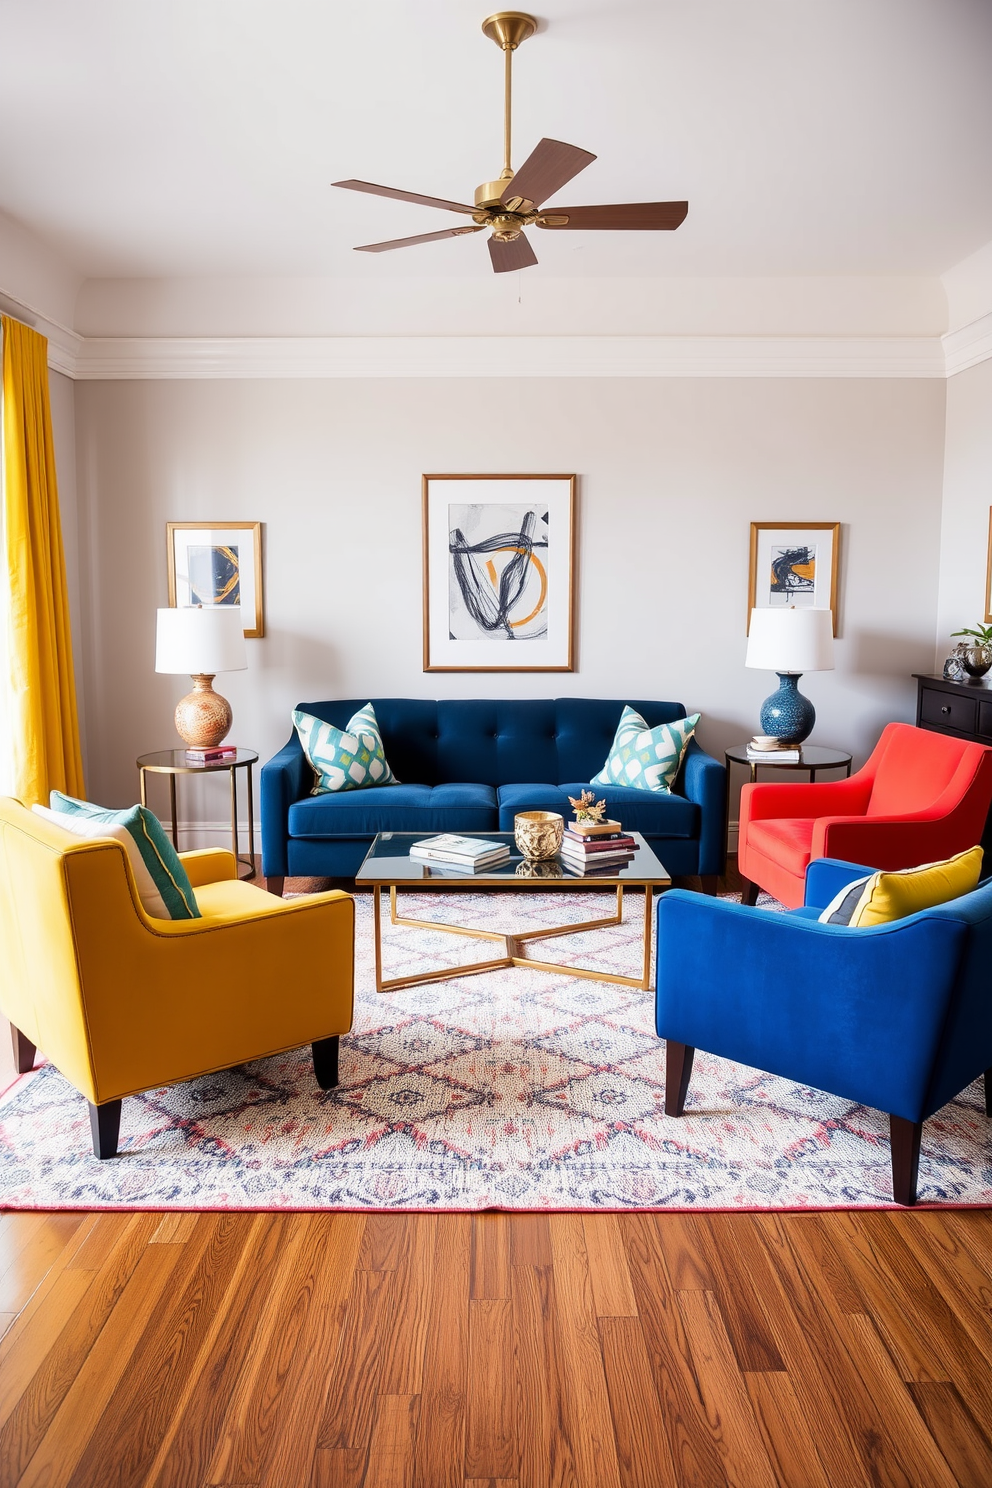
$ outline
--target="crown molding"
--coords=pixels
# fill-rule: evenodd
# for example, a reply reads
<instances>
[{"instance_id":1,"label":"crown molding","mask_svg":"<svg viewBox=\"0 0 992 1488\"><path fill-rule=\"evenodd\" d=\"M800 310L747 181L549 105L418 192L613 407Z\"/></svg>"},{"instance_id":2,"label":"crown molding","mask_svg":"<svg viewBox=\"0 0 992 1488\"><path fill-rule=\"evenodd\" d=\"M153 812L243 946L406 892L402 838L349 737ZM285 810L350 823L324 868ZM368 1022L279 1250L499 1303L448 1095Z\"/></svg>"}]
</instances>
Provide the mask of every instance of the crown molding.
<instances>
[{"instance_id":1,"label":"crown molding","mask_svg":"<svg viewBox=\"0 0 992 1488\"><path fill-rule=\"evenodd\" d=\"M82 380L144 379L542 377L811 377L944 378L944 351L937 337L808 337L620 336L506 337L435 337L81 338L71 375Z\"/></svg>"},{"instance_id":2,"label":"crown molding","mask_svg":"<svg viewBox=\"0 0 992 1488\"><path fill-rule=\"evenodd\" d=\"M0 310L20 320L46 337L48 343L47 362L50 368L71 378L77 377L77 365L84 338L60 322L51 319L38 309L17 297L0 290Z\"/></svg>"},{"instance_id":3,"label":"crown molding","mask_svg":"<svg viewBox=\"0 0 992 1488\"><path fill-rule=\"evenodd\" d=\"M951 377L992 357L992 312L942 337L947 378Z\"/></svg>"}]
</instances>

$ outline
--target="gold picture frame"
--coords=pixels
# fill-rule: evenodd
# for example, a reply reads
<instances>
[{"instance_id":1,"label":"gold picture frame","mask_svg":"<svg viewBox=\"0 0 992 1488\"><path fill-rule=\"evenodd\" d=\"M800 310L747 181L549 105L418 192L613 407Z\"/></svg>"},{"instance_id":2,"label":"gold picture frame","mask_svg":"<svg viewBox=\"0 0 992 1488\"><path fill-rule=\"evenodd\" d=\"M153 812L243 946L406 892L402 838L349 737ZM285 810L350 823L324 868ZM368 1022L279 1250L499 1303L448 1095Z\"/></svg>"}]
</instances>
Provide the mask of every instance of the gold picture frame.
<instances>
[{"instance_id":1,"label":"gold picture frame","mask_svg":"<svg viewBox=\"0 0 992 1488\"><path fill-rule=\"evenodd\" d=\"M431 474L422 476L423 548L423 668L425 672L569 672L575 669L574 602L576 475L572 474Z\"/></svg>"},{"instance_id":2,"label":"gold picture frame","mask_svg":"<svg viewBox=\"0 0 992 1488\"><path fill-rule=\"evenodd\" d=\"M987 553L986 596L984 624L989 625L992 621L992 508L990 508L989 519L989 531Z\"/></svg>"},{"instance_id":3,"label":"gold picture frame","mask_svg":"<svg viewBox=\"0 0 992 1488\"><path fill-rule=\"evenodd\" d=\"M195 604L241 604L245 638L264 637L264 617L262 575L262 522L185 522L171 521L166 524L169 607L183 607ZM245 562L244 550L250 550L249 562Z\"/></svg>"},{"instance_id":4,"label":"gold picture frame","mask_svg":"<svg viewBox=\"0 0 992 1488\"><path fill-rule=\"evenodd\" d=\"M749 575L747 617L748 633L752 609L791 605L830 608L833 634L838 632L838 610L837 603L840 544L840 522L792 522L751 522L750 528ZM815 542L803 541L803 534L820 533L824 536ZM801 549L806 549L806 557L798 562L788 560ZM782 572L790 576L795 589L788 588L789 577L782 583ZM768 575L759 582L759 573ZM813 570L803 573L802 568Z\"/></svg>"}]
</instances>

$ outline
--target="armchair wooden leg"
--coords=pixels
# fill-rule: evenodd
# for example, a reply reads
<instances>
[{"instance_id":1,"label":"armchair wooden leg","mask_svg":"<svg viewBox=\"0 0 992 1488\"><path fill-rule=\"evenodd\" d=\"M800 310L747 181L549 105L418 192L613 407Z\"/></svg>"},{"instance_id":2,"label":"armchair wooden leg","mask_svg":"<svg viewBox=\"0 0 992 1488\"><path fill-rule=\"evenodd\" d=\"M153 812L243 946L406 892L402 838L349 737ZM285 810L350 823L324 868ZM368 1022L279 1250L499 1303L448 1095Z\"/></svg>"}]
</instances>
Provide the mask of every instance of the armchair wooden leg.
<instances>
[{"instance_id":1,"label":"armchair wooden leg","mask_svg":"<svg viewBox=\"0 0 992 1488\"><path fill-rule=\"evenodd\" d=\"M322 1090L332 1090L338 1085L339 1075L338 1071L339 1035L312 1042L312 1052L314 1071L317 1082Z\"/></svg>"},{"instance_id":2,"label":"armchair wooden leg","mask_svg":"<svg viewBox=\"0 0 992 1488\"><path fill-rule=\"evenodd\" d=\"M28 1072L32 1069L36 1052L36 1046L29 1041L22 1032L11 1023L10 1028L12 1046L16 1070L19 1075Z\"/></svg>"},{"instance_id":3,"label":"armchair wooden leg","mask_svg":"<svg viewBox=\"0 0 992 1488\"><path fill-rule=\"evenodd\" d=\"M666 1086L665 1107L666 1115L679 1116L683 1114L695 1051L694 1047L668 1039L666 1046Z\"/></svg>"},{"instance_id":4,"label":"armchair wooden leg","mask_svg":"<svg viewBox=\"0 0 992 1488\"><path fill-rule=\"evenodd\" d=\"M756 906L759 892L759 886L754 882L747 880L743 880L742 899L742 904L753 907Z\"/></svg>"},{"instance_id":5,"label":"armchair wooden leg","mask_svg":"<svg viewBox=\"0 0 992 1488\"><path fill-rule=\"evenodd\" d=\"M985 1101L986 1116L992 1117L992 1068L986 1070L984 1077Z\"/></svg>"},{"instance_id":6,"label":"armchair wooden leg","mask_svg":"<svg viewBox=\"0 0 992 1488\"><path fill-rule=\"evenodd\" d=\"M890 1132L893 1196L897 1203L910 1206L916 1203L917 1182L922 1130L922 1122L915 1122L890 1114Z\"/></svg>"},{"instance_id":7,"label":"armchair wooden leg","mask_svg":"<svg viewBox=\"0 0 992 1488\"><path fill-rule=\"evenodd\" d=\"M719 880L718 875L712 874L710 875L702 875L700 880L702 892L711 896L716 896L718 892Z\"/></svg>"},{"instance_id":8,"label":"armchair wooden leg","mask_svg":"<svg viewBox=\"0 0 992 1488\"><path fill-rule=\"evenodd\" d=\"M117 1151L122 1105L121 1099L98 1105L89 1102L90 1120L94 1155L101 1160L116 1157Z\"/></svg>"},{"instance_id":9,"label":"armchair wooden leg","mask_svg":"<svg viewBox=\"0 0 992 1488\"><path fill-rule=\"evenodd\" d=\"M285 876L270 876L265 879L267 891L279 897L283 896L285 880Z\"/></svg>"}]
</instances>

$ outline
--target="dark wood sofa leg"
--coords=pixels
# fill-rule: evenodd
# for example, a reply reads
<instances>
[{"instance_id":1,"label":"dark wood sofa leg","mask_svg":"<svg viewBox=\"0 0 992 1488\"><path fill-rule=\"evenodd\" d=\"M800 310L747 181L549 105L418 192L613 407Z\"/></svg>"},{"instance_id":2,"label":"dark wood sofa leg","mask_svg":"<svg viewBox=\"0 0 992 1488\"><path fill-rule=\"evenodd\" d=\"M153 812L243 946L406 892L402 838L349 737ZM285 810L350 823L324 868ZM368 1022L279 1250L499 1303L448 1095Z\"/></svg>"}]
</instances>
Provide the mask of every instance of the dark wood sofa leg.
<instances>
[{"instance_id":1,"label":"dark wood sofa leg","mask_svg":"<svg viewBox=\"0 0 992 1488\"><path fill-rule=\"evenodd\" d=\"M702 892L711 896L716 896L718 892L719 882L719 877L715 874L709 875L702 875L700 879Z\"/></svg>"},{"instance_id":2,"label":"dark wood sofa leg","mask_svg":"<svg viewBox=\"0 0 992 1488\"><path fill-rule=\"evenodd\" d=\"M279 897L283 896L285 880L285 876L268 876L265 881L267 891Z\"/></svg>"},{"instance_id":3,"label":"dark wood sofa leg","mask_svg":"<svg viewBox=\"0 0 992 1488\"><path fill-rule=\"evenodd\" d=\"M747 880L743 880L742 897L742 904L753 907L756 906L759 892L759 886L754 882Z\"/></svg>"},{"instance_id":4,"label":"dark wood sofa leg","mask_svg":"<svg viewBox=\"0 0 992 1488\"><path fill-rule=\"evenodd\" d=\"M985 1108L987 1116L992 1117L992 1068L986 1070L984 1077L985 1097Z\"/></svg>"},{"instance_id":5,"label":"dark wood sofa leg","mask_svg":"<svg viewBox=\"0 0 992 1488\"><path fill-rule=\"evenodd\" d=\"M116 1157L117 1151L122 1105L121 1099L98 1105L89 1102L90 1120L94 1155L101 1160Z\"/></svg>"},{"instance_id":6,"label":"dark wood sofa leg","mask_svg":"<svg viewBox=\"0 0 992 1488\"><path fill-rule=\"evenodd\" d=\"M890 1133L893 1197L897 1203L911 1207L916 1202L918 1170L923 1122L915 1122L890 1114Z\"/></svg>"},{"instance_id":7,"label":"dark wood sofa leg","mask_svg":"<svg viewBox=\"0 0 992 1488\"><path fill-rule=\"evenodd\" d=\"M322 1090L333 1090L338 1084L339 1076L338 1067L339 1045L339 1035L312 1042L312 1054L315 1077Z\"/></svg>"},{"instance_id":8,"label":"dark wood sofa leg","mask_svg":"<svg viewBox=\"0 0 992 1488\"><path fill-rule=\"evenodd\" d=\"M668 1040L666 1046L666 1084L665 1107L666 1114L672 1116L682 1116L692 1070L695 1048L672 1040Z\"/></svg>"},{"instance_id":9,"label":"dark wood sofa leg","mask_svg":"<svg viewBox=\"0 0 992 1488\"><path fill-rule=\"evenodd\" d=\"M36 1047L22 1032L12 1024L10 1026L11 1038L15 1067L18 1074L22 1074L28 1072L32 1069L36 1052Z\"/></svg>"}]
</instances>

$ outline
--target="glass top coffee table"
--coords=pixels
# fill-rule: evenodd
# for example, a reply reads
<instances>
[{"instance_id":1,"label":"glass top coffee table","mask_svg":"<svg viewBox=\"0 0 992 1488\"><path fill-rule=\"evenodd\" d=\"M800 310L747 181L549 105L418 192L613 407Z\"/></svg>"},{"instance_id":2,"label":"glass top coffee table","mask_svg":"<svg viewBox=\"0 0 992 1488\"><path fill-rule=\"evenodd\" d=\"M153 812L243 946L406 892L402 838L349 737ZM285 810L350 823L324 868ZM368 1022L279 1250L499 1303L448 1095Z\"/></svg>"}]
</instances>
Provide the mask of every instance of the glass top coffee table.
<instances>
[{"instance_id":1,"label":"glass top coffee table","mask_svg":"<svg viewBox=\"0 0 992 1488\"><path fill-rule=\"evenodd\" d=\"M508 844L512 856L498 867L473 872L440 862L409 857L411 844L424 840L424 833L378 833L355 879L356 888L373 890L376 991L382 992L514 966L608 982L643 989L649 988L653 893L671 887L670 875L640 834L630 833L636 843L633 858L616 870L583 873L567 868L559 858L538 862L525 859L516 847L512 833L461 833ZM403 917L396 912L398 888L457 893L492 888L549 891L616 890L616 911L607 917L507 935L468 926L458 926ZM624 888L644 890L642 977L636 977L535 959L524 953L528 942L616 925L622 923ZM391 925L430 929L504 943L504 954L495 959L386 979L382 976L381 892L389 888Z\"/></svg>"}]
</instances>

